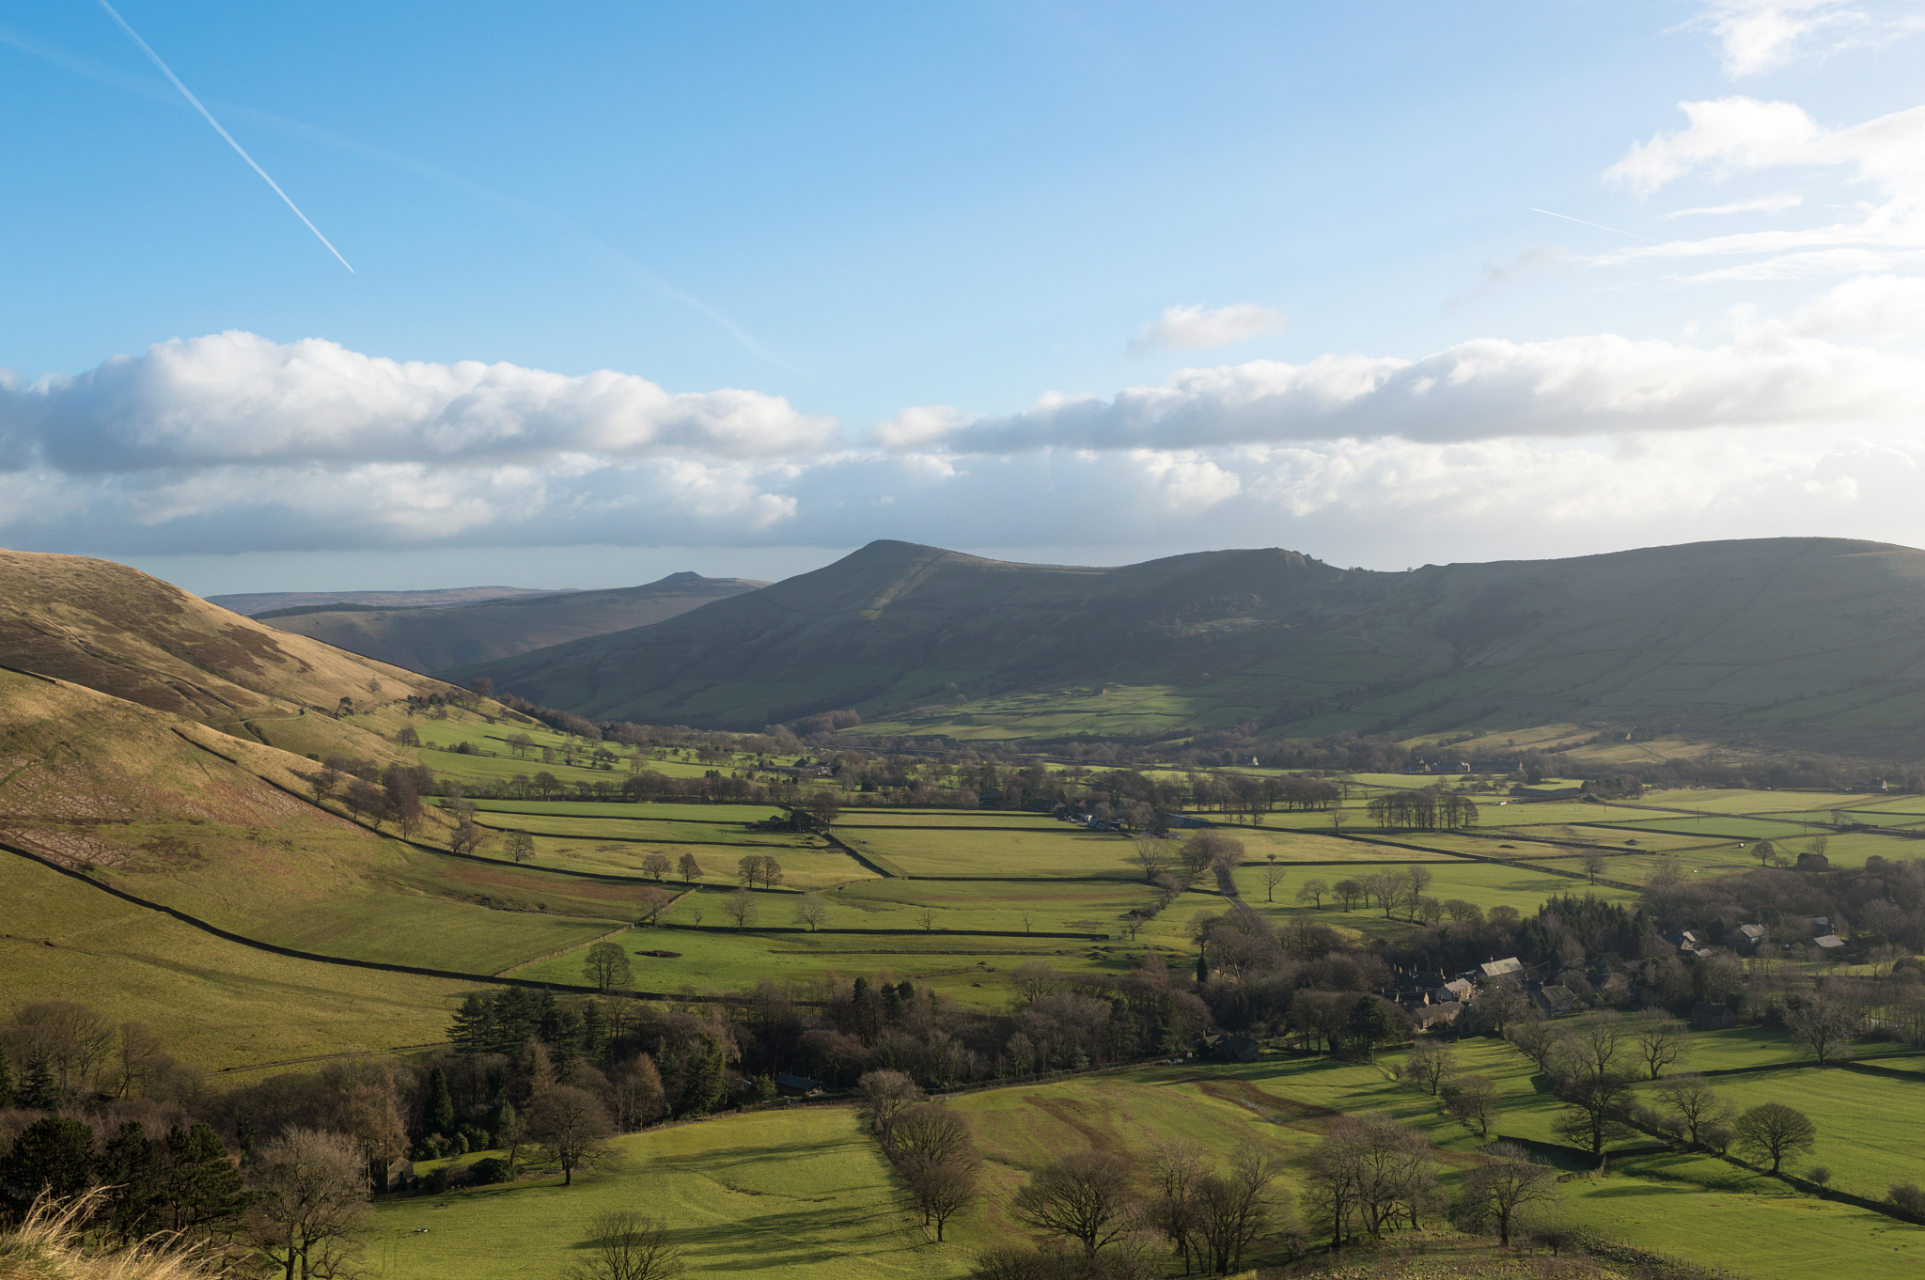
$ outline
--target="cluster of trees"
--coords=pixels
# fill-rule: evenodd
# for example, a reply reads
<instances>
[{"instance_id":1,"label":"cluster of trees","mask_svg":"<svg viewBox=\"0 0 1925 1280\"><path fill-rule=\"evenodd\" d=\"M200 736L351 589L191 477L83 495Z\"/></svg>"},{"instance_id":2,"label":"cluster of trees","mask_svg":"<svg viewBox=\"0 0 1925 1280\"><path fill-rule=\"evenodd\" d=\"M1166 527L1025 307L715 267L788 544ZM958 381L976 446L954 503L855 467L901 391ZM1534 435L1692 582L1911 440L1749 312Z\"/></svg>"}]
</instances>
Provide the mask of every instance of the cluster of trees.
<instances>
[{"instance_id":1,"label":"cluster of trees","mask_svg":"<svg viewBox=\"0 0 1925 1280\"><path fill-rule=\"evenodd\" d=\"M316 804L338 801L358 821L366 817L378 827L392 822L404 838L411 838L428 817L420 796L439 793L442 789L431 770L424 766L380 765L371 761L336 755L327 757L308 781Z\"/></svg>"},{"instance_id":2,"label":"cluster of trees","mask_svg":"<svg viewBox=\"0 0 1925 1280\"><path fill-rule=\"evenodd\" d=\"M871 1119L871 1129L908 1187L925 1226L932 1226L940 1243L949 1220L978 1200L981 1163L967 1118L952 1109L924 1100L924 1093L909 1076L896 1070L866 1072L858 1082L858 1089Z\"/></svg>"},{"instance_id":3,"label":"cluster of trees","mask_svg":"<svg viewBox=\"0 0 1925 1280\"><path fill-rule=\"evenodd\" d=\"M1371 821L1386 830L1422 830L1455 829L1476 825L1479 815L1475 803L1466 796L1433 788L1401 791L1374 797L1367 803L1367 813Z\"/></svg>"}]
</instances>

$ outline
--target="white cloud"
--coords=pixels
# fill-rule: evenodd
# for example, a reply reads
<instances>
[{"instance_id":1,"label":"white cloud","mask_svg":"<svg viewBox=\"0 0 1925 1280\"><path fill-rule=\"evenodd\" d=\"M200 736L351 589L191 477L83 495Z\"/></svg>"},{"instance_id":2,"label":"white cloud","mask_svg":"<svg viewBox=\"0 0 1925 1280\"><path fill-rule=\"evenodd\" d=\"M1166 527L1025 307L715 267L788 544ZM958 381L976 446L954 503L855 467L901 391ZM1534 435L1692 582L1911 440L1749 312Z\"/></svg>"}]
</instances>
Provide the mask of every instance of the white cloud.
<instances>
[{"instance_id":1,"label":"white cloud","mask_svg":"<svg viewBox=\"0 0 1925 1280\"><path fill-rule=\"evenodd\" d=\"M1668 221L1691 216L1718 216L1754 212L1774 214L1800 206L1804 200L1798 193L1780 193L1770 196L1713 206L1680 209L1663 216L1662 220Z\"/></svg>"},{"instance_id":2,"label":"white cloud","mask_svg":"<svg viewBox=\"0 0 1925 1280\"><path fill-rule=\"evenodd\" d=\"M28 381L0 375L0 467L25 465L31 458L68 471L264 465L406 463L464 464L550 458L575 450L611 457L636 457L682 451L738 457L807 452L830 444L835 428L829 419L798 413L782 398L740 389L678 395L637 376L604 371L573 377L505 364L404 362L364 355L316 338L282 345L245 332L158 343L140 356L112 358L85 375Z\"/></svg>"},{"instance_id":3,"label":"white cloud","mask_svg":"<svg viewBox=\"0 0 1925 1280\"><path fill-rule=\"evenodd\" d=\"M1788 63L1812 46L1815 37L1866 27L1868 16L1862 8L1845 0L1713 0L1700 21L1711 30L1721 43L1724 67L1735 78L1771 71Z\"/></svg>"},{"instance_id":4,"label":"white cloud","mask_svg":"<svg viewBox=\"0 0 1925 1280\"><path fill-rule=\"evenodd\" d=\"M1799 310L1791 326L1802 334L1847 332L1878 336L1890 336L1925 333L1925 277L1900 277L1889 273L1846 281Z\"/></svg>"},{"instance_id":5,"label":"white cloud","mask_svg":"<svg viewBox=\"0 0 1925 1280\"><path fill-rule=\"evenodd\" d=\"M1273 361L1182 371L1165 385L1128 388L1108 398L1048 396L1023 413L970 420L954 414L918 416L917 447L968 453L1006 453L1050 447L1098 449L1177 448L1389 436L1431 441L1696 429L1724 425L1778 425L1853 421L1925 409L1925 365L1915 358L1841 346L1760 326L1717 349L1599 334L1530 344L1478 339L1414 361L1383 357L1323 357L1302 366Z\"/></svg>"},{"instance_id":6,"label":"white cloud","mask_svg":"<svg viewBox=\"0 0 1925 1280\"><path fill-rule=\"evenodd\" d=\"M1199 305L1177 305L1166 308L1158 321L1144 327L1128 344L1128 354L1139 355L1161 350L1197 350L1225 346L1283 328L1288 322L1280 312L1254 303L1240 303L1209 310Z\"/></svg>"},{"instance_id":7,"label":"white cloud","mask_svg":"<svg viewBox=\"0 0 1925 1280\"><path fill-rule=\"evenodd\" d=\"M1925 373L1913 357L1831 343L1812 334L1836 328L1885 333L1918 317L1917 280L1871 277L1821 297L1791 322L1746 322L1727 345L1708 347L1598 335L1534 343L1479 339L1418 359L1358 355L1197 368L1104 398L1049 394L1021 414L982 417L943 407L904 410L863 444L836 444L837 426L750 391L678 395L612 372L576 378L501 365L403 365L322 343L277 345L242 333L167 345L76 377L0 387L0 542L14 547L122 554L516 546L851 546L882 535L950 545L1290 544L1325 553L1449 526L1458 547L1501 555L1518 529L1531 528L1531 555L1602 538L1623 543L1623 520L1692 536L1691 521L1713 521L1703 535L1742 536L1760 511L1840 512L1879 535L1925 447L1901 440L1831 457L1809 437L1925 414ZM1757 432L1802 435L1790 453L1747 442Z\"/></svg>"},{"instance_id":8,"label":"white cloud","mask_svg":"<svg viewBox=\"0 0 1925 1280\"><path fill-rule=\"evenodd\" d=\"M1795 104L1736 97L1679 104L1690 123L1636 144L1604 176L1642 196L1692 176L1718 182L1742 173L1779 168L1830 169L1861 190L1824 203L1851 213L1823 224L1684 239L1622 249L1586 260L1597 267L1708 256L1753 257L1758 262L1686 277L1698 281L1789 278L1825 274L1860 274L1900 266L1925 252L1925 107L1916 107L1836 130L1822 126ZM1871 187L1883 200L1867 201L1862 189Z\"/></svg>"}]
</instances>

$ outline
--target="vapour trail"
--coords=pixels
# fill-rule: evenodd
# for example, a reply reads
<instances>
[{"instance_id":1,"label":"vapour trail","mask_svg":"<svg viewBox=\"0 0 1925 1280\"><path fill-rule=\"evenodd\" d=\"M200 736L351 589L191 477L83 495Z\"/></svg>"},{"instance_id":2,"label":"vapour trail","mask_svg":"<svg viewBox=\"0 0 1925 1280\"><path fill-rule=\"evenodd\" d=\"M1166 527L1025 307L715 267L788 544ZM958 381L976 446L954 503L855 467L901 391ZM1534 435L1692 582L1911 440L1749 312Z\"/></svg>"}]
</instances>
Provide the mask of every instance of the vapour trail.
<instances>
[{"instance_id":1,"label":"vapour trail","mask_svg":"<svg viewBox=\"0 0 1925 1280\"><path fill-rule=\"evenodd\" d=\"M101 6L210 125L273 190L343 266L354 273L351 265L266 172L240 145L107 0L98 0Z\"/></svg>"},{"instance_id":2,"label":"vapour trail","mask_svg":"<svg viewBox=\"0 0 1925 1280\"><path fill-rule=\"evenodd\" d=\"M1585 220L1539 208L1527 206L1529 211L1556 217L1617 234L1657 243L1653 238L1613 228Z\"/></svg>"}]
</instances>

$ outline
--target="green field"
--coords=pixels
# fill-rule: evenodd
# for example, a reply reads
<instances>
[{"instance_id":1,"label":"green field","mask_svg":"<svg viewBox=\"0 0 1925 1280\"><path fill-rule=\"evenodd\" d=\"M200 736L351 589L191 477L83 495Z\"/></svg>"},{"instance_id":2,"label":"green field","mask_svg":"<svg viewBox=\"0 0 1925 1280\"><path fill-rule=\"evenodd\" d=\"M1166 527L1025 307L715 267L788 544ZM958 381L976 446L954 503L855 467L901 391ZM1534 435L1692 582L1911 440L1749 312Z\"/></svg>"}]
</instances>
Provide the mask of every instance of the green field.
<instances>
[{"instance_id":1,"label":"green field","mask_svg":"<svg viewBox=\"0 0 1925 1280\"><path fill-rule=\"evenodd\" d=\"M379 1280L507 1280L558 1274L582 1246L596 1213L631 1208L666 1219L686 1251L691 1275L765 1275L825 1280L938 1280L966 1275L972 1258L964 1243L933 1244L909 1210L898 1179L850 1108L814 1107L723 1117L617 1139L616 1162L564 1189L558 1177L383 1204L366 1259Z\"/></svg>"}]
</instances>

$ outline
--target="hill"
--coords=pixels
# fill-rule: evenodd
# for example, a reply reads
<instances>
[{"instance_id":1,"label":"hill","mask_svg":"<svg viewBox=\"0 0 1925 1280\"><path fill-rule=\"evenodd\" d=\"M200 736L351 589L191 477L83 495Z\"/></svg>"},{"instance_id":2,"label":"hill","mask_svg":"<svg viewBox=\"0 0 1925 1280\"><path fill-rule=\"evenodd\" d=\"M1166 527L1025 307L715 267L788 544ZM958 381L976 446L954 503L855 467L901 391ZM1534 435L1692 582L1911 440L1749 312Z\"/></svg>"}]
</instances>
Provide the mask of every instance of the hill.
<instances>
[{"instance_id":1,"label":"hill","mask_svg":"<svg viewBox=\"0 0 1925 1280\"><path fill-rule=\"evenodd\" d=\"M258 619L280 630L303 635L420 673L514 655L575 639L651 625L711 602L748 592L767 584L737 579L713 579L685 571L641 587L550 593L428 607L380 609L357 603L343 609L309 606L263 612Z\"/></svg>"},{"instance_id":2,"label":"hill","mask_svg":"<svg viewBox=\"0 0 1925 1280\"><path fill-rule=\"evenodd\" d=\"M301 740L339 735L329 717L305 717L306 710L333 712L345 697L361 703L449 691L443 683L247 619L123 565L75 556L0 551L0 665L55 678L161 711L210 724L234 724L259 717L313 720L312 725L285 725L279 732ZM305 754L318 748L304 744L295 749ZM246 730L265 742L260 727Z\"/></svg>"},{"instance_id":3,"label":"hill","mask_svg":"<svg viewBox=\"0 0 1925 1280\"><path fill-rule=\"evenodd\" d=\"M555 594L546 590L498 586L402 591L281 592L228 594L207 597L209 602L243 615L257 617L265 613L290 609L313 609L330 605L344 605L369 608L392 608L443 607L506 598L525 598Z\"/></svg>"},{"instance_id":4,"label":"hill","mask_svg":"<svg viewBox=\"0 0 1925 1280\"><path fill-rule=\"evenodd\" d=\"M1863 750L1912 750L1925 707L1925 551L1860 541L1805 538L1714 542L1558 560L1432 565L1401 574L1342 569L1277 549L1200 553L1110 569L1011 564L900 542L876 542L827 567L641 630L613 633L441 673L460 682L487 674L499 689L589 716L723 728L759 726L848 709L878 732L1038 738L1177 733L1254 721L1269 733L1301 736L1346 730L1416 732L1568 721L1608 727L1677 728L1727 739L1749 735Z\"/></svg>"}]
</instances>

